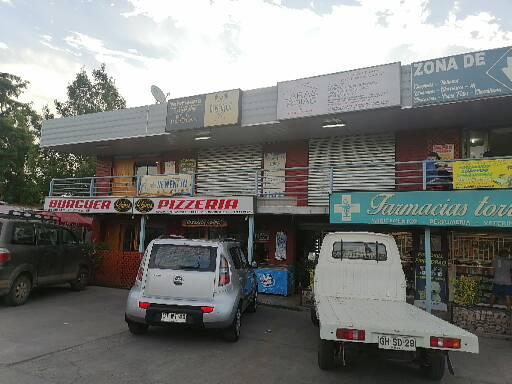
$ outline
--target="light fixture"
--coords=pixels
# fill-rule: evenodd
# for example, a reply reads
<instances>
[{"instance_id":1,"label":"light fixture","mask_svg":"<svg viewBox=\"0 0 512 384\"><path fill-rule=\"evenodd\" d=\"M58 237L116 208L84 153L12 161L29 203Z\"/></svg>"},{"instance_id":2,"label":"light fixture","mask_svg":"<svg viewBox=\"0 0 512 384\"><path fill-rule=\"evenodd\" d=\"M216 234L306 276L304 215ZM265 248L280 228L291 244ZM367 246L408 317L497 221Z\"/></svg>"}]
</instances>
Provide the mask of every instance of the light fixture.
<instances>
[{"instance_id":1,"label":"light fixture","mask_svg":"<svg viewBox=\"0 0 512 384\"><path fill-rule=\"evenodd\" d=\"M346 125L346 123L341 120L337 119L333 120L327 121L325 121L322 126L324 128L330 128L345 127Z\"/></svg>"},{"instance_id":2,"label":"light fixture","mask_svg":"<svg viewBox=\"0 0 512 384\"><path fill-rule=\"evenodd\" d=\"M211 138L211 136L209 135L202 135L200 136L196 136L194 139L197 141L203 140L207 140Z\"/></svg>"},{"instance_id":3,"label":"light fixture","mask_svg":"<svg viewBox=\"0 0 512 384\"><path fill-rule=\"evenodd\" d=\"M196 133L194 139L197 141L203 140L207 140L211 138L211 131L209 130L203 130Z\"/></svg>"}]
</instances>

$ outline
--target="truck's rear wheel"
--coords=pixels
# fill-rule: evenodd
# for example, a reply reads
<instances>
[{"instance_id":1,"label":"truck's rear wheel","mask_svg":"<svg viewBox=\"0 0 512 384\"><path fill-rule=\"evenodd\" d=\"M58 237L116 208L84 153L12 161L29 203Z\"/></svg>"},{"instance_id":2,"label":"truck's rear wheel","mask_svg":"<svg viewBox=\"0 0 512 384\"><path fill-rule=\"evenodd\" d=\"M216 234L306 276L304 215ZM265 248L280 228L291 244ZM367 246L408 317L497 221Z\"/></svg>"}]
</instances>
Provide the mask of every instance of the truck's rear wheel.
<instances>
[{"instance_id":1,"label":"truck's rear wheel","mask_svg":"<svg viewBox=\"0 0 512 384\"><path fill-rule=\"evenodd\" d=\"M437 381L441 380L444 375L446 357L442 351L434 351L430 350L425 352L423 356L422 361L421 369L424 376L431 380Z\"/></svg>"},{"instance_id":2,"label":"truck's rear wheel","mask_svg":"<svg viewBox=\"0 0 512 384\"><path fill-rule=\"evenodd\" d=\"M320 369L325 370L333 369L335 367L336 359L335 360L336 354L336 342L333 341L320 339L318 349L318 364Z\"/></svg>"},{"instance_id":3,"label":"truck's rear wheel","mask_svg":"<svg viewBox=\"0 0 512 384\"><path fill-rule=\"evenodd\" d=\"M319 319L318 319L315 307L311 307L310 310L310 314L311 320L314 326L318 327L319 325Z\"/></svg>"}]
</instances>

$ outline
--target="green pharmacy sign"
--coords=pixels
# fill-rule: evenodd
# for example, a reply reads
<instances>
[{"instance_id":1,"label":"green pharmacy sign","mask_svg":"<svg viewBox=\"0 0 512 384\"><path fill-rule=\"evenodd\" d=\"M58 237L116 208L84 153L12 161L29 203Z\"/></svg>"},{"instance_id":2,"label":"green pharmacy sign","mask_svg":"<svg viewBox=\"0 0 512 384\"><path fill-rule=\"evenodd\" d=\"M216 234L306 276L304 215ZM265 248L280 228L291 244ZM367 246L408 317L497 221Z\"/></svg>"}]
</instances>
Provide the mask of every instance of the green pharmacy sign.
<instances>
[{"instance_id":1,"label":"green pharmacy sign","mask_svg":"<svg viewBox=\"0 0 512 384\"><path fill-rule=\"evenodd\" d=\"M512 228L512 190L474 190L472 191L425 191L403 192L335 192L330 197L330 222L338 224L373 224L411 226L456 227L460 226L471 227L499 227Z\"/></svg>"}]
</instances>

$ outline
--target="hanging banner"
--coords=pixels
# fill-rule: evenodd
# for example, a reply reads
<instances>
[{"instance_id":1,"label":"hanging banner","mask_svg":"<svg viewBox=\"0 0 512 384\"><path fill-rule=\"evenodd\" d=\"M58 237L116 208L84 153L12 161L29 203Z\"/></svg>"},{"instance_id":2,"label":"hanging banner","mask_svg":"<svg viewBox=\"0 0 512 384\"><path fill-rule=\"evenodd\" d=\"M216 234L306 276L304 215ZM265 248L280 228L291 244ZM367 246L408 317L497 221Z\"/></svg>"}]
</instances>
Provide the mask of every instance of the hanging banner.
<instances>
[{"instance_id":1,"label":"hanging banner","mask_svg":"<svg viewBox=\"0 0 512 384\"><path fill-rule=\"evenodd\" d=\"M224 197L193 197L171 198L134 198L134 205L133 213L148 214L160 214L191 215L198 214L205 215L226 214L231 215L254 214L254 198L250 196L226 196Z\"/></svg>"},{"instance_id":2,"label":"hanging banner","mask_svg":"<svg viewBox=\"0 0 512 384\"><path fill-rule=\"evenodd\" d=\"M512 188L512 159L498 159L494 160L483 160L461 161L457 161L453 163L453 185L454 189L493 189Z\"/></svg>"},{"instance_id":3,"label":"hanging banner","mask_svg":"<svg viewBox=\"0 0 512 384\"><path fill-rule=\"evenodd\" d=\"M102 198L86 198L64 197L46 197L45 199L44 210L50 212L65 212L88 213L124 213L131 214L133 206L133 199L131 198L116 197Z\"/></svg>"},{"instance_id":4,"label":"hanging banner","mask_svg":"<svg viewBox=\"0 0 512 384\"><path fill-rule=\"evenodd\" d=\"M454 227L458 226L467 227L495 227L512 228L512 190L477 190L473 191L422 191L400 192L341 192L333 193L330 198L330 222L337 224L366 224L412 226L416 225L425 226Z\"/></svg>"},{"instance_id":5,"label":"hanging banner","mask_svg":"<svg viewBox=\"0 0 512 384\"><path fill-rule=\"evenodd\" d=\"M263 195L266 197L275 197L284 196L285 188L285 178L286 156L286 152L281 153L265 153L264 156L263 183Z\"/></svg>"},{"instance_id":6,"label":"hanging banner","mask_svg":"<svg viewBox=\"0 0 512 384\"><path fill-rule=\"evenodd\" d=\"M154 175L142 176L140 179L139 190L139 194L143 196L170 196L188 194L193 194L193 176L189 174L176 174L174 175Z\"/></svg>"}]
</instances>

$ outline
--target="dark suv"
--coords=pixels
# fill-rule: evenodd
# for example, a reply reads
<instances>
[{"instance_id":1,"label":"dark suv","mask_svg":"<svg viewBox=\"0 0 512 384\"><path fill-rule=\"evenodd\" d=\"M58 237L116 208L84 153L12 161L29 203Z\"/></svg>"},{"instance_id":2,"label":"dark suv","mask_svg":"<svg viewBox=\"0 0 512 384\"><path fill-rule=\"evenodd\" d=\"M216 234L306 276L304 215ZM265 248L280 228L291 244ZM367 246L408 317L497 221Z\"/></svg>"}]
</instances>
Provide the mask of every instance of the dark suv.
<instances>
[{"instance_id":1,"label":"dark suv","mask_svg":"<svg viewBox=\"0 0 512 384\"><path fill-rule=\"evenodd\" d=\"M65 283L70 283L73 290L83 290L87 285L90 268L89 259L82 249L74 233L68 229L54 224L46 220L38 219L33 214L29 217L21 217L13 215L0 214L0 297L4 296L7 304L15 306L24 304L27 300L33 287Z\"/></svg>"}]
</instances>

